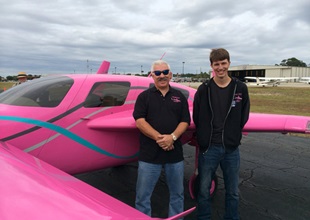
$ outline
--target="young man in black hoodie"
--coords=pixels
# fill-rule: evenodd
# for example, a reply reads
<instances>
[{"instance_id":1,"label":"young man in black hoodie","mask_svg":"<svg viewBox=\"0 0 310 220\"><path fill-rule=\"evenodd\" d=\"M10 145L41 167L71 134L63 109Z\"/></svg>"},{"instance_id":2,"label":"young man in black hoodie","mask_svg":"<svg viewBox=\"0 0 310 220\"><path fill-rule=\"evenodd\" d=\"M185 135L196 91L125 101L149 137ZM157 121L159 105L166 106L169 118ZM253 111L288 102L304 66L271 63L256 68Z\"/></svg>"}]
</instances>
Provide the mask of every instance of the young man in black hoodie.
<instances>
[{"instance_id":1,"label":"young man in black hoodie","mask_svg":"<svg viewBox=\"0 0 310 220\"><path fill-rule=\"evenodd\" d=\"M247 121L249 116L250 104L247 86L242 82L235 78L228 76L228 69L230 65L230 57L227 50L221 48L219 49L213 49L210 54L210 61L214 76L209 80L199 86L194 99L193 119L196 126L197 134L197 139L199 147L198 169L200 185L197 200L198 200L197 211L197 219L211 219L211 202L210 193L211 181L219 165L223 172L224 181L226 193L225 196L225 214L224 219L239 219L238 209L239 203L239 196L238 187L240 162L239 147L242 136L242 130Z\"/></svg>"}]
</instances>

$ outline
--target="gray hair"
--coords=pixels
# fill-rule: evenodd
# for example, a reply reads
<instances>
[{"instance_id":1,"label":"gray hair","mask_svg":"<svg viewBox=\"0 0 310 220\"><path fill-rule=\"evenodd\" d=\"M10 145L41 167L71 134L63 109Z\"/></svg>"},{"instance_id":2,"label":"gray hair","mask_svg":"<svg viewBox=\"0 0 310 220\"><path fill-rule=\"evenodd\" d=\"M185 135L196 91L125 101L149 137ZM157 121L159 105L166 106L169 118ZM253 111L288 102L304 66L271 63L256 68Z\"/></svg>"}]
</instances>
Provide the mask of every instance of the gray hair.
<instances>
[{"instance_id":1,"label":"gray hair","mask_svg":"<svg viewBox=\"0 0 310 220\"><path fill-rule=\"evenodd\" d=\"M154 70L154 67L158 65L166 64L168 67L170 71L170 66L166 61L162 60L157 60L153 62L151 66L151 74Z\"/></svg>"}]
</instances>

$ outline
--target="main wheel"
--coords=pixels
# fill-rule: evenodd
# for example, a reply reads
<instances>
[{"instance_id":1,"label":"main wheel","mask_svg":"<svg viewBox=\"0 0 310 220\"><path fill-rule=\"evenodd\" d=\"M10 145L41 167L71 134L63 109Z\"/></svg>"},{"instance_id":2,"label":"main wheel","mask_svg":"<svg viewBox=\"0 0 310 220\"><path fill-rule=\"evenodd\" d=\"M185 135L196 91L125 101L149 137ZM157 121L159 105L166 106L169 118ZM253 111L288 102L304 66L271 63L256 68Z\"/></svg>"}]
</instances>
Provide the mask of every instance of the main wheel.
<instances>
[{"instance_id":1,"label":"main wheel","mask_svg":"<svg viewBox=\"0 0 310 220\"><path fill-rule=\"evenodd\" d=\"M200 183L199 179L199 175L195 175L195 174L191 177L190 181L190 185L189 183L191 197L194 199L196 199L198 195L199 187ZM210 191L210 195L212 199L215 195L217 189L218 183L218 178L215 174L212 179Z\"/></svg>"}]
</instances>

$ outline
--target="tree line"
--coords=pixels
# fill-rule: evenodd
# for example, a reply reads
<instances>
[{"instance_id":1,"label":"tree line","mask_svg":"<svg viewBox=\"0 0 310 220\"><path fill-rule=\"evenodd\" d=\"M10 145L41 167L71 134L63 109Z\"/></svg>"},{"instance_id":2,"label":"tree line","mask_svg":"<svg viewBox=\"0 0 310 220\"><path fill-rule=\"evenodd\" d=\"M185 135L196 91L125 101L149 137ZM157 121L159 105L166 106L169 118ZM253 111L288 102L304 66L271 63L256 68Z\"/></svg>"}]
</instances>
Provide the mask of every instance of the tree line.
<instances>
[{"instance_id":1,"label":"tree line","mask_svg":"<svg viewBox=\"0 0 310 220\"><path fill-rule=\"evenodd\" d=\"M288 66L303 67L307 67L307 65L306 63L301 60L298 59L294 57L286 59L284 59L279 63L281 64L274 64L277 66ZM310 64L308 64L309 68L310 66Z\"/></svg>"}]
</instances>

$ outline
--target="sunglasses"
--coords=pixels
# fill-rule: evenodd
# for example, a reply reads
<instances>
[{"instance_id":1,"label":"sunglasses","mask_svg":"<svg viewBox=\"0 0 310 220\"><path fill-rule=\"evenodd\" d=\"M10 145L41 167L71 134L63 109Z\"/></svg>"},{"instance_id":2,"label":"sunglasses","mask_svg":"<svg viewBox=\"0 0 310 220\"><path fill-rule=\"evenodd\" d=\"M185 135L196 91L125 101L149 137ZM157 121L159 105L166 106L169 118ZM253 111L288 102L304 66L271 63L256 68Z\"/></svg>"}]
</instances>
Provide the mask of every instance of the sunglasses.
<instances>
[{"instance_id":1,"label":"sunglasses","mask_svg":"<svg viewBox=\"0 0 310 220\"><path fill-rule=\"evenodd\" d=\"M167 70L159 71L153 71L153 72L156 76L160 76L162 72L164 75L168 75L170 71L168 68Z\"/></svg>"}]
</instances>

